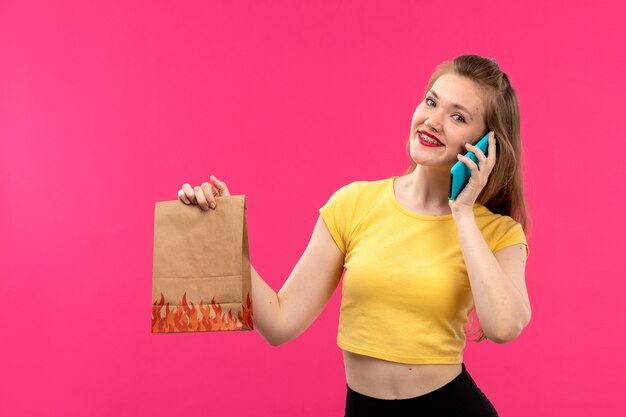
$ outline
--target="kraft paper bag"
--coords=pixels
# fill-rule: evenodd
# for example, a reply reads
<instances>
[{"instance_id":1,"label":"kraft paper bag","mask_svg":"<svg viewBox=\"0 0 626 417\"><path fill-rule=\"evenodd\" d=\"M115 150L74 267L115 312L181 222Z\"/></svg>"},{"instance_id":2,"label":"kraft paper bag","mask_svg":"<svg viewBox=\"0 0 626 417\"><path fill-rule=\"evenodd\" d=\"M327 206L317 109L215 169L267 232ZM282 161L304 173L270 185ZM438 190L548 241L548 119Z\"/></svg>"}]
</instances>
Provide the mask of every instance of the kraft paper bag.
<instances>
[{"instance_id":1,"label":"kraft paper bag","mask_svg":"<svg viewBox=\"0 0 626 417\"><path fill-rule=\"evenodd\" d=\"M251 273L247 232L245 195L216 196L216 208L205 211L197 205L187 205L178 200L157 202L155 208L152 299L152 333L163 333L253 330L253 312L251 290Z\"/></svg>"}]
</instances>

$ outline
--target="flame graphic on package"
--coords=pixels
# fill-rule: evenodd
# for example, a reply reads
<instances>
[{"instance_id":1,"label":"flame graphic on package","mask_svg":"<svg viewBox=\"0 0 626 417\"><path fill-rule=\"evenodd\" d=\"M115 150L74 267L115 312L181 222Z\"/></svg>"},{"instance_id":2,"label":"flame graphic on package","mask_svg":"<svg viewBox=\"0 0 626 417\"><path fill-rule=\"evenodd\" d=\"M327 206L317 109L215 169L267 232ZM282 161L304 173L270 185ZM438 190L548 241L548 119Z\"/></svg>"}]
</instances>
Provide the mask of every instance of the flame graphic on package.
<instances>
[{"instance_id":1,"label":"flame graphic on package","mask_svg":"<svg viewBox=\"0 0 626 417\"><path fill-rule=\"evenodd\" d=\"M215 303L215 297L213 297L210 304L203 304L202 299L197 307L191 302L187 303L185 291L180 302L175 306L170 307L169 302L165 305L165 298L162 292L160 299L153 303L152 314L152 333L159 333L189 332L212 331L235 330L253 330L253 311L251 298L248 292L246 304L235 318L232 314L232 309L228 310L228 315L222 312L222 307L219 303ZM213 310L214 315L211 319L211 309Z\"/></svg>"}]
</instances>

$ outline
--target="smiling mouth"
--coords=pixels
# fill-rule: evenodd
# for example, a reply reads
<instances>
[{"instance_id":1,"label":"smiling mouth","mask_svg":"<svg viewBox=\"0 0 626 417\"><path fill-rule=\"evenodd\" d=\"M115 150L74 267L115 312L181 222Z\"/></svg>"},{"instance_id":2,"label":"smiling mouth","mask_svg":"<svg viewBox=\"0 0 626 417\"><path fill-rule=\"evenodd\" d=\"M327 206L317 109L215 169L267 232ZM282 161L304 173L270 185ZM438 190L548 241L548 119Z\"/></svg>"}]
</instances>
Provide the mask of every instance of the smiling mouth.
<instances>
[{"instance_id":1,"label":"smiling mouth","mask_svg":"<svg viewBox=\"0 0 626 417\"><path fill-rule=\"evenodd\" d=\"M417 136L421 141L433 146L445 146L441 142L437 140L432 138L429 136L420 132L418 132Z\"/></svg>"}]
</instances>

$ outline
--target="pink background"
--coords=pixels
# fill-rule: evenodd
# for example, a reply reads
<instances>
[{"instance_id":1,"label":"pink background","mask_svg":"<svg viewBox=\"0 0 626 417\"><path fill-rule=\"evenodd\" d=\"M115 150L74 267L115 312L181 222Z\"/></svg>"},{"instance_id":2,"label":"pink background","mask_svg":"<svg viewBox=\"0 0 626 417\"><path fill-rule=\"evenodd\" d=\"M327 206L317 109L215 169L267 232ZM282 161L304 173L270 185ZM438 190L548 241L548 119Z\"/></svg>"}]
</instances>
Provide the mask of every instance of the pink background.
<instances>
[{"instance_id":1,"label":"pink background","mask_svg":"<svg viewBox=\"0 0 626 417\"><path fill-rule=\"evenodd\" d=\"M257 332L162 335L150 333L154 202L174 199L183 182L199 185L213 174L227 182L232 194L246 194L252 264L277 292L304 251L321 207L336 189L354 180L374 180L402 174L409 163L404 149L412 114L436 64L467 52L495 58L512 79L520 100L526 163L526 189L533 220L526 278L533 311L532 321L519 338L509 344L468 343L464 358L469 371L503 416L554 416L623 415L625 408L620 382L625 370L623 243L626 229L623 187L626 127L624 123L626 14L622 2L450 2L444 3L385 2L212 2L192 1L40 2L0 1L0 293L3 311L0 368L0 416L163 416L168 415L343 416L346 386L341 352L336 343L340 289L307 332L284 346L270 347Z\"/></svg>"}]
</instances>

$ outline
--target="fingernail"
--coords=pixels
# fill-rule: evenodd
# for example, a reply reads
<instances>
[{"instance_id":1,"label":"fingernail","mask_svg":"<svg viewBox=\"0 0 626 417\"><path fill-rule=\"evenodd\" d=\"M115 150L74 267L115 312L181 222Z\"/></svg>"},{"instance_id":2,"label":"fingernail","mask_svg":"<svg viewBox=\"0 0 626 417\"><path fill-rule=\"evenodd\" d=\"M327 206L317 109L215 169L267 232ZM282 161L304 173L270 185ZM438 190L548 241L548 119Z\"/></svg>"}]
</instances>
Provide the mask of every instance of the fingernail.
<instances>
[{"instance_id":1,"label":"fingernail","mask_svg":"<svg viewBox=\"0 0 626 417\"><path fill-rule=\"evenodd\" d=\"M216 204L215 206L215 203L211 203L211 208L215 208Z\"/></svg>"}]
</instances>

